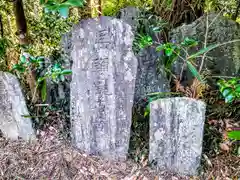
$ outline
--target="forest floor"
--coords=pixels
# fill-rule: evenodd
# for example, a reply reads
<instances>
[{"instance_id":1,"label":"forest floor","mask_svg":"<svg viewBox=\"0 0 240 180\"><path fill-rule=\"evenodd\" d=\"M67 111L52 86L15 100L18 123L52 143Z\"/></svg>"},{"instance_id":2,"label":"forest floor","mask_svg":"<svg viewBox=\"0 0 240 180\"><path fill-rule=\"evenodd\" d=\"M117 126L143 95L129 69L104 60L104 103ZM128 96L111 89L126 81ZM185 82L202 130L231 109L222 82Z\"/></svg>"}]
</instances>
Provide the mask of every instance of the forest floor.
<instances>
[{"instance_id":1,"label":"forest floor","mask_svg":"<svg viewBox=\"0 0 240 180\"><path fill-rule=\"evenodd\" d=\"M179 175L163 171L158 171L150 167L147 160L148 148L148 133L146 133L140 138L132 139L135 146L129 156L129 161L123 162L109 161L99 157L90 156L80 152L71 146L66 129L64 131L64 125L66 128L66 115L61 110L57 111L53 110L45 112L44 126L37 128L37 141L31 142L26 142L21 140L13 141L6 139L0 136L0 180L20 179L29 180L42 179L85 180L106 180L116 180L120 179L125 180L179 180L183 179L200 180L240 180L240 158L237 152L238 144L230 143L225 137L227 129L233 127L240 127L240 103L232 105L225 104L222 99L217 99L218 95L210 93L206 95L205 101L207 105L206 119L203 144L203 152L201 166L199 170L199 176L192 177ZM137 122L137 127L141 123L140 130L147 127L148 121Z\"/></svg>"},{"instance_id":2,"label":"forest floor","mask_svg":"<svg viewBox=\"0 0 240 180\"><path fill-rule=\"evenodd\" d=\"M0 179L22 179L26 180L43 179L68 179L85 180L98 179L115 180L119 179L128 180L172 180L189 179L198 180L202 179L206 180L210 179L221 180L239 180L240 174L240 158L231 154L223 154L208 160L210 164L205 170L201 170L200 176L192 177L182 176L161 171L157 171L151 168L146 164L138 164L130 160L126 162L122 162L108 161L101 158L87 155L78 151L69 145L69 143L63 138L59 138L59 134L56 127L51 127L43 131L38 131L38 140L30 143L19 140L17 141L11 141L0 137Z\"/></svg>"}]
</instances>

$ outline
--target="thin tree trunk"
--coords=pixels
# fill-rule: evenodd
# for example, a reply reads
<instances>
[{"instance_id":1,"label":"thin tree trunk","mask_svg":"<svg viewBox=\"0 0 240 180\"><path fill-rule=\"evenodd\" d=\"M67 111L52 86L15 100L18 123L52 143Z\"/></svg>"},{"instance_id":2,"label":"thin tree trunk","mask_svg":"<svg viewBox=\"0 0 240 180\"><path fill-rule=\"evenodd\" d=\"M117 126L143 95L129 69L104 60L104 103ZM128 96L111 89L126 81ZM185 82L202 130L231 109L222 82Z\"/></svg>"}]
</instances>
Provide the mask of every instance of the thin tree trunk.
<instances>
[{"instance_id":1,"label":"thin tree trunk","mask_svg":"<svg viewBox=\"0 0 240 180\"><path fill-rule=\"evenodd\" d=\"M22 0L15 0L13 1L15 17L16 19L17 33L19 37L19 44L21 45L25 45L29 44L29 40L27 34L27 24L24 11ZM39 91L35 92L36 90L37 85L36 80L36 75L34 69L30 69L29 72L26 72L26 78L31 91L31 93L33 100L32 100L35 104L39 98Z\"/></svg>"},{"instance_id":2,"label":"thin tree trunk","mask_svg":"<svg viewBox=\"0 0 240 180\"><path fill-rule=\"evenodd\" d=\"M102 0L98 0L99 5L98 3L99 6L98 7L98 15L101 16L102 14Z\"/></svg>"},{"instance_id":3,"label":"thin tree trunk","mask_svg":"<svg viewBox=\"0 0 240 180\"><path fill-rule=\"evenodd\" d=\"M0 28L1 36L3 39L4 35L3 23L1 13L0 15Z\"/></svg>"},{"instance_id":4,"label":"thin tree trunk","mask_svg":"<svg viewBox=\"0 0 240 180\"><path fill-rule=\"evenodd\" d=\"M15 0L13 3L14 7L14 11L16 20L17 30L18 30L17 33L19 36L19 43L22 45L28 44L27 31L27 25L25 16L23 6L22 0Z\"/></svg>"},{"instance_id":5,"label":"thin tree trunk","mask_svg":"<svg viewBox=\"0 0 240 180\"><path fill-rule=\"evenodd\" d=\"M240 0L238 0L238 4L236 10L236 11L233 17L233 19L235 22L237 18L240 10Z\"/></svg>"}]
</instances>

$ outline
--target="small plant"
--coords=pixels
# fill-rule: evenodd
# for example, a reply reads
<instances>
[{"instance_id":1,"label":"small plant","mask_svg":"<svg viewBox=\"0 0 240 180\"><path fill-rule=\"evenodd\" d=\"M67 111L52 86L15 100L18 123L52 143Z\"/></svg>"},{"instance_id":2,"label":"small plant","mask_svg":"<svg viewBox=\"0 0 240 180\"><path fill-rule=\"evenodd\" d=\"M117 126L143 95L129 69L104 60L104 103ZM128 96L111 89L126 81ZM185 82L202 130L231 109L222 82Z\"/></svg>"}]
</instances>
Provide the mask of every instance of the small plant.
<instances>
[{"instance_id":1,"label":"small plant","mask_svg":"<svg viewBox=\"0 0 240 180\"><path fill-rule=\"evenodd\" d=\"M236 78L232 78L228 80L226 80L222 79L218 81L219 90L224 98L226 103L233 103L235 101L240 100L240 77L234 77ZM240 129L238 128L239 129L229 131L227 134L229 139L236 140L240 140Z\"/></svg>"},{"instance_id":2,"label":"small plant","mask_svg":"<svg viewBox=\"0 0 240 180\"><path fill-rule=\"evenodd\" d=\"M44 64L44 57L40 56L36 57L30 56L27 58L26 56L22 55L20 57L20 62L17 64L13 65L12 70L12 71L15 70L21 73L23 73L27 71L29 69L36 69L36 71L37 71L43 68Z\"/></svg>"},{"instance_id":3,"label":"small plant","mask_svg":"<svg viewBox=\"0 0 240 180\"><path fill-rule=\"evenodd\" d=\"M45 57L41 56L37 57L30 56L27 58L26 56L22 55L20 58L20 63L13 66L12 71L15 70L21 73L29 72L30 71L34 69L36 72L36 77L37 85L36 89L39 88L41 89L41 97L43 102L47 101L46 100L47 94L47 79L49 79L53 81L55 83L64 82L65 80L65 75L69 75L72 74L72 71L67 69L65 69L58 63L57 63L53 65L50 64L47 68L47 72L46 70L45 73L42 74L43 68L44 70Z\"/></svg>"},{"instance_id":4,"label":"small plant","mask_svg":"<svg viewBox=\"0 0 240 180\"><path fill-rule=\"evenodd\" d=\"M208 86L200 73L201 70L197 70L194 60L199 57L205 56L204 55L204 54L213 49L217 47L216 45L212 45L207 47L205 47L196 52L192 54L189 54L189 50L192 48L196 47L199 43L194 39L193 39L186 37L181 43L177 43L173 41L162 44L157 45L156 47L156 51L161 52L163 52L164 65L166 72L171 72L171 69L173 65L177 60L181 60L183 63L182 70L179 78L178 78L174 75L173 75L175 79L174 80L176 87L175 86L176 93L175 94L183 95L189 97L197 99L201 98L203 93L208 87ZM182 78L183 69L185 68L186 65L187 67L192 74L194 78L191 85L187 87L182 86L180 82ZM147 107L145 108L145 112L144 116L148 115L150 111L150 102L151 102L158 99L163 97L164 93L160 93L160 94L156 92L149 96L149 94L147 99L148 103ZM148 46L150 44L145 43L145 46ZM182 56L182 53L184 53L184 56ZM140 46L143 47L144 49L144 46Z\"/></svg>"},{"instance_id":5,"label":"small plant","mask_svg":"<svg viewBox=\"0 0 240 180\"><path fill-rule=\"evenodd\" d=\"M144 35L138 34L135 39L134 42L134 49L137 53L139 50L152 45L153 43L153 41L151 37L147 35Z\"/></svg>"},{"instance_id":6,"label":"small plant","mask_svg":"<svg viewBox=\"0 0 240 180\"><path fill-rule=\"evenodd\" d=\"M218 83L219 89L222 95L225 99L226 104L227 103L231 103L236 100L239 100L240 98L240 77L236 77L234 78L229 79L231 80L226 80L222 79L218 81Z\"/></svg>"},{"instance_id":7,"label":"small plant","mask_svg":"<svg viewBox=\"0 0 240 180\"><path fill-rule=\"evenodd\" d=\"M155 15L151 14L150 15L148 11L141 11L141 12L137 18L137 31L133 44L133 48L134 52L138 53L140 50L146 47L155 45L155 43L152 38L153 36L151 35L156 35L157 32L159 35L160 33L165 34L164 29L167 28L168 23L167 23L164 21L159 17ZM157 42L160 42L162 40L157 36L156 36Z\"/></svg>"}]
</instances>

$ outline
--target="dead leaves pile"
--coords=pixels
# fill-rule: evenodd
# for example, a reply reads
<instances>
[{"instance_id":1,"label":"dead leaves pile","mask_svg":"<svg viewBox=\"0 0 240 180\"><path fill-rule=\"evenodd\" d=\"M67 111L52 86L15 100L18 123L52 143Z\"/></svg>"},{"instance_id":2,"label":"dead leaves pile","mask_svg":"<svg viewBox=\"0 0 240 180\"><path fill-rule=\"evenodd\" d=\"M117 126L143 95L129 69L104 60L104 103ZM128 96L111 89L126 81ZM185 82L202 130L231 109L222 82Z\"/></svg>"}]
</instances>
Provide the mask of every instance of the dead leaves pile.
<instances>
[{"instance_id":1,"label":"dead leaves pile","mask_svg":"<svg viewBox=\"0 0 240 180\"><path fill-rule=\"evenodd\" d=\"M97 157L87 155L78 151L69 145L71 144L60 139L56 128L51 127L44 131L38 131L38 140L35 142L13 141L8 140L0 137L0 179L8 180L13 179L35 180L40 179L86 180L111 180L115 180L119 179L128 180L159 180L160 177L167 177L178 179L188 179L183 177L172 175L166 172L159 175L157 172L148 167L137 164L131 161L123 162L110 161Z\"/></svg>"},{"instance_id":2,"label":"dead leaves pile","mask_svg":"<svg viewBox=\"0 0 240 180\"><path fill-rule=\"evenodd\" d=\"M235 142L229 139L227 135L228 131L230 131L236 128L240 127L240 122L235 122L234 120L230 119L226 119L222 120L209 120L208 123L209 124L213 126L218 127L218 131L222 134L222 141L219 145L220 149L224 152L228 152L227 153L231 152L233 143L235 143Z\"/></svg>"},{"instance_id":3,"label":"dead leaves pile","mask_svg":"<svg viewBox=\"0 0 240 180\"><path fill-rule=\"evenodd\" d=\"M69 145L69 143L59 139L59 133L56 128L51 127L46 130L38 132L38 141L30 143L19 140L20 141L11 141L0 137L0 179L8 180L13 179L35 180L40 179L83 180L119 180L117 179L127 180L200 180L202 177L193 177L181 176L163 171L160 172L152 169L147 165L147 161L144 157L139 165L129 160L125 162L108 161L101 158L87 155L78 151ZM218 180L223 179L225 180L229 177L239 176L240 169L240 158L233 157L227 158L224 156L217 159L210 160L212 164L208 172L203 175L206 180L218 177Z\"/></svg>"}]
</instances>

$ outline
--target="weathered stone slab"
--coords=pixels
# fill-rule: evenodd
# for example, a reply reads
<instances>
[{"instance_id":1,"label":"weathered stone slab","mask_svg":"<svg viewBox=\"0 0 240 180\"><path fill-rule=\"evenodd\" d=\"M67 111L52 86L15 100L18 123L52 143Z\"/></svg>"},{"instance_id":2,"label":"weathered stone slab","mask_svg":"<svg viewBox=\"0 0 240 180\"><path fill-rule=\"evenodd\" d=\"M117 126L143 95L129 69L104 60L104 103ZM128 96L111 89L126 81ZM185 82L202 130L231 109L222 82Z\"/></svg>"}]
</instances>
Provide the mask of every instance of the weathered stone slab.
<instances>
[{"instance_id":1,"label":"weathered stone slab","mask_svg":"<svg viewBox=\"0 0 240 180\"><path fill-rule=\"evenodd\" d=\"M157 92L169 92L169 83L166 76L164 69L163 63L160 62L159 58L162 54L161 52L157 52L155 47L147 47L143 49L142 49L138 52L136 56L138 60L138 65L136 83L134 97L135 104L136 103L142 104L143 103L139 103L142 99L146 97L147 94ZM130 25L134 31L134 33L137 33L138 19L141 14L141 12L138 8L134 7L127 7L122 9L121 9L119 14L119 18ZM145 28L148 33L149 29L149 28L147 24ZM156 36L151 34L153 39Z\"/></svg>"},{"instance_id":2,"label":"weathered stone slab","mask_svg":"<svg viewBox=\"0 0 240 180\"><path fill-rule=\"evenodd\" d=\"M118 14L118 18L119 18L131 26L134 33L137 31L138 21L138 19L137 19L140 15L141 11L138 8L134 7L128 7L121 9L119 13Z\"/></svg>"},{"instance_id":3,"label":"weathered stone slab","mask_svg":"<svg viewBox=\"0 0 240 180\"><path fill-rule=\"evenodd\" d=\"M162 68L157 68L158 66L158 59L160 55L161 54L157 53L154 47L147 47L149 48L142 49L136 57L137 57L138 61L138 68L136 82L134 98L135 102L137 102L141 99L145 98L147 94L157 92L169 92L169 82L167 79L166 74L162 64Z\"/></svg>"},{"instance_id":4,"label":"weathered stone slab","mask_svg":"<svg viewBox=\"0 0 240 180\"><path fill-rule=\"evenodd\" d=\"M150 162L156 161L158 168L171 171L177 173L191 175L197 174L197 168L199 167L202 150L203 128L204 128L205 114L206 106L204 102L189 98L183 97L172 98L160 99L152 102L150 106L150 149L149 158Z\"/></svg>"},{"instance_id":5,"label":"weathered stone slab","mask_svg":"<svg viewBox=\"0 0 240 180\"><path fill-rule=\"evenodd\" d=\"M23 117L25 116L29 116L28 110L25 102L24 97L21 91L20 85L16 77L9 73L0 71L0 125L0 129L5 137L15 140L19 137L25 140L35 139L35 133L32 127L31 119L29 118Z\"/></svg>"},{"instance_id":6,"label":"weathered stone slab","mask_svg":"<svg viewBox=\"0 0 240 180\"><path fill-rule=\"evenodd\" d=\"M72 48L71 56L73 60L72 70L73 72L71 86L71 113L72 131L73 145L89 154L101 155L107 158L125 160L127 155L129 143L133 100L136 74L137 70L137 60L132 51L133 34L129 25L119 20L109 17L100 17L100 18L84 20L72 30Z\"/></svg>"},{"instance_id":7,"label":"weathered stone slab","mask_svg":"<svg viewBox=\"0 0 240 180\"><path fill-rule=\"evenodd\" d=\"M210 70L211 75L218 76L240 76L240 41L233 43L229 43L214 49L208 52L204 62L203 70ZM240 29L236 22L216 14L209 14L208 16L209 28L208 26L207 46L217 44L225 43L234 40L239 39L240 35ZM200 44L195 48L190 50L189 54L195 53L199 50L204 47L205 36L206 32L206 28L207 14L197 20L191 24L185 25L172 30L169 35L170 39L178 43L182 42L186 37L192 38L197 40ZM183 60L179 59L174 67L174 71L178 74L180 74L182 67L182 61ZM186 71L184 74L184 80L187 82L191 81L193 77L190 71ZM196 63L199 69L201 62L201 58L197 58ZM183 54L182 57L186 57Z\"/></svg>"}]
</instances>

